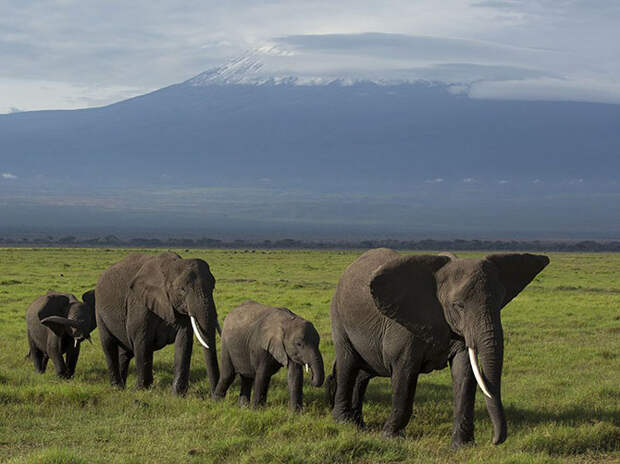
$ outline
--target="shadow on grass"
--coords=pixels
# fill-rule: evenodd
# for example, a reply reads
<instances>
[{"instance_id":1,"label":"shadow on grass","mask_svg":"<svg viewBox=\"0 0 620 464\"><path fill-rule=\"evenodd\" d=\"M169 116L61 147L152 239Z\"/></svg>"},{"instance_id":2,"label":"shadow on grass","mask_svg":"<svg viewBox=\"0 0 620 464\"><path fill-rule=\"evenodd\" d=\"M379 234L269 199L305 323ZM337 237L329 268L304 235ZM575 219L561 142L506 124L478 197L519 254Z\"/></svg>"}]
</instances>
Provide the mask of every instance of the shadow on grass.
<instances>
[{"instance_id":1,"label":"shadow on grass","mask_svg":"<svg viewBox=\"0 0 620 464\"><path fill-rule=\"evenodd\" d=\"M620 426L620 418L617 412L611 411L590 410L578 406L574 406L558 411L546 411L543 409L525 409L509 406L505 408L507 419L515 428L519 429L539 425L553 423L570 426L587 425L592 425L601 422L608 422L616 426ZM476 410L477 417L483 414L487 414L485 409Z\"/></svg>"}]
</instances>

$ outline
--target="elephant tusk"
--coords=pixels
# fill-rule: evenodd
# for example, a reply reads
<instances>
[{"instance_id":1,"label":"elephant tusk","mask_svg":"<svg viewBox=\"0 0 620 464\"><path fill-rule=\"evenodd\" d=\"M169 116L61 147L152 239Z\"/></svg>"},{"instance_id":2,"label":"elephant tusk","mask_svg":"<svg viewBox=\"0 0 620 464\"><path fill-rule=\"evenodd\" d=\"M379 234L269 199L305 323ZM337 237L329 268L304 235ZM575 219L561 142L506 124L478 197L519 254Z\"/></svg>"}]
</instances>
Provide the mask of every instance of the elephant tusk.
<instances>
[{"instance_id":1,"label":"elephant tusk","mask_svg":"<svg viewBox=\"0 0 620 464\"><path fill-rule=\"evenodd\" d=\"M309 367L308 363L305 363L305 370L307 374L309 371Z\"/></svg>"},{"instance_id":2,"label":"elephant tusk","mask_svg":"<svg viewBox=\"0 0 620 464\"><path fill-rule=\"evenodd\" d=\"M191 324L197 339L206 349L210 349L208 345L204 340L201 335L195 319L193 316L190 316Z\"/></svg>"},{"instance_id":3,"label":"elephant tusk","mask_svg":"<svg viewBox=\"0 0 620 464\"><path fill-rule=\"evenodd\" d=\"M78 339L76 338L74 338L74 348L77 348L78 344Z\"/></svg>"},{"instance_id":4,"label":"elephant tusk","mask_svg":"<svg viewBox=\"0 0 620 464\"><path fill-rule=\"evenodd\" d=\"M476 354L472 348L468 347L468 351L471 367L472 365L473 372L477 382L480 387L482 391L487 397L492 398L492 396L489 392L482 377L481 373L479 369Z\"/></svg>"}]
</instances>

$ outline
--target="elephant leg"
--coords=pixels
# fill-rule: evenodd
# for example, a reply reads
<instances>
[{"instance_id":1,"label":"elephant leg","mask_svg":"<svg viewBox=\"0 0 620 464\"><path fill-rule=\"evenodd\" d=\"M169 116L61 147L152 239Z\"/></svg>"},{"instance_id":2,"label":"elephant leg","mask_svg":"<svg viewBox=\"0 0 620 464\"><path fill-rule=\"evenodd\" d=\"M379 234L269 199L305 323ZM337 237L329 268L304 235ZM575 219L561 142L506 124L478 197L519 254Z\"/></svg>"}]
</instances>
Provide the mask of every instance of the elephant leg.
<instances>
[{"instance_id":1,"label":"elephant leg","mask_svg":"<svg viewBox=\"0 0 620 464\"><path fill-rule=\"evenodd\" d=\"M289 400L289 408L293 411L300 412L303 407L303 371L301 365L290 361L288 368L288 376Z\"/></svg>"},{"instance_id":2,"label":"elephant leg","mask_svg":"<svg viewBox=\"0 0 620 464\"><path fill-rule=\"evenodd\" d=\"M33 361L34 367L36 372L41 373L41 374L45 372L48 358L43 351L39 350L34 342L28 334L29 347L30 351L30 355Z\"/></svg>"},{"instance_id":3,"label":"elephant leg","mask_svg":"<svg viewBox=\"0 0 620 464\"><path fill-rule=\"evenodd\" d=\"M122 384L125 385L127 380L129 365L130 362L133 357L133 353L118 345L119 374L122 380Z\"/></svg>"},{"instance_id":4,"label":"elephant leg","mask_svg":"<svg viewBox=\"0 0 620 464\"><path fill-rule=\"evenodd\" d=\"M174 369L173 393L179 395L185 395L189 384L190 367L193 341L193 334L191 326L189 324L185 327L183 327L177 331L175 342Z\"/></svg>"},{"instance_id":5,"label":"elephant leg","mask_svg":"<svg viewBox=\"0 0 620 464\"><path fill-rule=\"evenodd\" d=\"M338 349L337 352L336 387L336 391L334 399L334 407L332 411L333 418L338 422L352 422L357 424L352 409L352 395L359 369L356 365L351 352L352 348L350 348L347 353L343 356L338 357Z\"/></svg>"},{"instance_id":6,"label":"elephant leg","mask_svg":"<svg viewBox=\"0 0 620 464\"><path fill-rule=\"evenodd\" d=\"M72 376L74 375L80 351L80 345L79 342L77 346L72 345L68 347L66 355L66 363L69 375Z\"/></svg>"},{"instance_id":7,"label":"elephant leg","mask_svg":"<svg viewBox=\"0 0 620 464\"><path fill-rule=\"evenodd\" d=\"M227 349L224 343L222 343L221 360L221 364L222 368L221 375L218 382L214 392L213 393L213 398L221 398L225 397L227 391L230 386L234 380L235 377L235 373L233 364ZM249 394L248 396L248 403L249 401Z\"/></svg>"},{"instance_id":8,"label":"elephant leg","mask_svg":"<svg viewBox=\"0 0 620 464\"><path fill-rule=\"evenodd\" d=\"M470 363L467 350L459 351L451 360L450 364L453 386L454 419L451 446L457 448L463 445L474 441L474 410L475 396L477 385Z\"/></svg>"},{"instance_id":9,"label":"elephant leg","mask_svg":"<svg viewBox=\"0 0 620 464\"><path fill-rule=\"evenodd\" d=\"M240 376L240 382L241 384L239 400L239 405L243 407L250 405L250 400L253 381L251 377Z\"/></svg>"},{"instance_id":10,"label":"elephant leg","mask_svg":"<svg viewBox=\"0 0 620 464\"><path fill-rule=\"evenodd\" d=\"M136 389L146 389L150 388L153 382L153 351L143 339L134 343L134 348L136 360L136 370L137 376Z\"/></svg>"},{"instance_id":11,"label":"elephant leg","mask_svg":"<svg viewBox=\"0 0 620 464\"><path fill-rule=\"evenodd\" d=\"M363 370L359 370L352 393L352 411L355 422L359 427L364 428L365 426L362 409L365 395L369 382L372 377L372 375Z\"/></svg>"},{"instance_id":12,"label":"elephant leg","mask_svg":"<svg viewBox=\"0 0 620 464\"><path fill-rule=\"evenodd\" d=\"M207 378L208 376L211 392L214 392L219 380L220 375L217 358L217 353L215 340L215 336L209 339L209 349L203 348L204 356L207 368Z\"/></svg>"},{"instance_id":13,"label":"elephant leg","mask_svg":"<svg viewBox=\"0 0 620 464\"><path fill-rule=\"evenodd\" d=\"M393 373L391 378L392 390L392 410L390 415L384 425L383 430L384 436L391 437L400 436L404 435L404 429L408 423L413 411L413 405L419 370L417 366L405 365L391 368Z\"/></svg>"},{"instance_id":14,"label":"elephant leg","mask_svg":"<svg viewBox=\"0 0 620 464\"><path fill-rule=\"evenodd\" d=\"M106 359L110 378L110 382L113 387L125 388L125 382L121 374L119 367L119 345L117 341L109 332L106 327L99 323L99 333L103 351Z\"/></svg>"},{"instance_id":15,"label":"elephant leg","mask_svg":"<svg viewBox=\"0 0 620 464\"><path fill-rule=\"evenodd\" d=\"M63 357L62 346L62 338L55 336L49 336L47 343L47 352L55 367L56 372L58 377L65 378L70 378L71 376L67 367L65 361Z\"/></svg>"},{"instance_id":16,"label":"elephant leg","mask_svg":"<svg viewBox=\"0 0 620 464\"><path fill-rule=\"evenodd\" d=\"M255 408L265 405L270 382L272 374L271 372L268 372L267 364L266 362L262 362L256 372L253 389L254 389L254 394L252 400L252 407Z\"/></svg>"}]
</instances>

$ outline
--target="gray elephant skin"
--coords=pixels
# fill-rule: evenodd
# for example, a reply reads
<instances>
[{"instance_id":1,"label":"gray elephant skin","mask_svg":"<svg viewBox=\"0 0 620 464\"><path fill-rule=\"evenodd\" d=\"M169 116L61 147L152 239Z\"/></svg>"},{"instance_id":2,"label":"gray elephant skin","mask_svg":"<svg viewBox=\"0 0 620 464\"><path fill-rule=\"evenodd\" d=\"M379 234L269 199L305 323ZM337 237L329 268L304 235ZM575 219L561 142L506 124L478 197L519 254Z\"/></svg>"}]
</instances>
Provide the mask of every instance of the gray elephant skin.
<instances>
[{"instance_id":1,"label":"gray elephant skin","mask_svg":"<svg viewBox=\"0 0 620 464\"><path fill-rule=\"evenodd\" d=\"M333 372L326 381L328 393L333 406L332 415L338 421L352 421L363 428L362 402L369 381L373 376L391 377L392 391L392 411L382 430L386 436L401 435L410 418L418 376L450 365L453 384L454 416L452 446L456 447L474 441L474 402L477 382L485 394L486 405L493 425L493 444L503 443L507 435L506 421L501 396L501 378L503 359L503 333L499 312L550 262L547 256L527 254L492 254L483 259L459 259L451 254L402 256L390 249L376 249L366 252L347 268L339 282L331 306L332 333L336 356Z\"/></svg>"},{"instance_id":2,"label":"gray elephant skin","mask_svg":"<svg viewBox=\"0 0 620 464\"><path fill-rule=\"evenodd\" d=\"M49 359L51 358L58 376L64 378L73 377L79 356L81 342L86 339L90 341L90 333L96 328L95 307L95 291L91 290L83 294L81 302L73 294L50 291L45 295L38 297L26 310L27 336L30 350L27 356L33 360L35 370L40 373L44 373Z\"/></svg>"},{"instance_id":3,"label":"gray elephant skin","mask_svg":"<svg viewBox=\"0 0 620 464\"><path fill-rule=\"evenodd\" d=\"M124 388L126 382L129 362L135 355L138 389L150 387L153 381L153 353L169 344L175 344L173 392L177 394L185 394L189 384L189 375L194 333L203 346L208 378L212 389L217 383L219 376L215 340L216 328L219 328L213 294L215 280L207 263L200 259L183 259L177 254L168 252L156 256L133 253L101 274L96 287L97 299L96 303L97 323L112 385Z\"/></svg>"},{"instance_id":4,"label":"gray elephant skin","mask_svg":"<svg viewBox=\"0 0 620 464\"><path fill-rule=\"evenodd\" d=\"M312 385L317 387L322 385L324 380L324 369L322 356L319 350L320 337L313 324L295 314L288 309L266 306L254 301L247 301L232 310L225 318L222 333L221 358L222 375L214 394L215 399L224 397L236 374L240 374L241 382L240 405L248 405L253 387L252 407L257 407L265 404L271 377L283 366L288 367L288 383L290 398L289 405L292 410L299 411L303 405L303 365L312 372Z\"/></svg>"}]
</instances>

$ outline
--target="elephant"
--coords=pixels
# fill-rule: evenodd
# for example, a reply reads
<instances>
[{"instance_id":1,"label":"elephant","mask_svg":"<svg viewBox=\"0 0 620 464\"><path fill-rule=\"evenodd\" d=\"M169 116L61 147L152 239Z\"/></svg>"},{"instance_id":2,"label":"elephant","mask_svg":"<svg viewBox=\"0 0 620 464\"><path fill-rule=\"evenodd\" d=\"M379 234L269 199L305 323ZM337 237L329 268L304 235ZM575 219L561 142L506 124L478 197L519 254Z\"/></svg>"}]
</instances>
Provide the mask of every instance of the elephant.
<instances>
[{"instance_id":1,"label":"elephant","mask_svg":"<svg viewBox=\"0 0 620 464\"><path fill-rule=\"evenodd\" d=\"M484 393L487 407L493 426L493 444L499 444L506 440L507 428L501 397L501 377L503 361L503 332L499 312L549 264L548 256L528 254L491 254L482 259L459 259L453 254L401 256L393 250L381 248L365 252L345 270L337 286L330 311L336 358L332 373L326 381L328 396L332 406L332 414L336 421L352 422L364 428L362 405L369 379L376 376L392 378L392 410L383 428L384 436L402 436L411 416L418 375L450 366L453 386L454 417L451 446L457 447L474 441L474 402L477 383Z\"/></svg>"},{"instance_id":2,"label":"elephant","mask_svg":"<svg viewBox=\"0 0 620 464\"><path fill-rule=\"evenodd\" d=\"M241 381L240 406L249 405L253 381L254 392L251 407L256 408L265 404L271 377L283 366L288 367L289 407L294 411L300 411L303 406L303 365L307 371L311 369L313 386L318 387L322 385L324 380L324 369L322 356L319 350L320 337L313 324L295 314L287 308L283 308L266 306L254 301L247 301L232 310L225 318L222 334L221 357L222 375L213 396L217 399L224 397L236 374L240 375Z\"/></svg>"},{"instance_id":3,"label":"elephant","mask_svg":"<svg viewBox=\"0 0 620 464\"><path fill-rule=\"evenodd\" d=\"M173 394L185 395L189 384L190 364L194 334L203 347L209 381L212 389L220 378L216 352L215 334L219 327L213 294L215 280L207 263L200 259L184 259L171 251L154 256L137 253L131 254L102 273L98 280L96 290L96 311L101 343L106 359L112 386L125 388L129 361L136 356L137 389L149 388L153 381L153 352L169 344L175 344Z\"/></svg>"},{"instance_id":4,"label":"elephant","mask_svg":"<svg viewBox=\"0 0 620 464\"><path fill-rule=\"evenodd\" d=\"M73 294L51 291L39 297L28 307L26 312L27 334L29 349L28 357L32 358L36 372L44 373L49 359L53 362L58 376L62 378L71 378L74 374L80 351L80 345L83 340L90 340L90 333L96 328L95 307L95 291L91 290L84 293L80 302Z\"/></svg>"}]
</instances>

